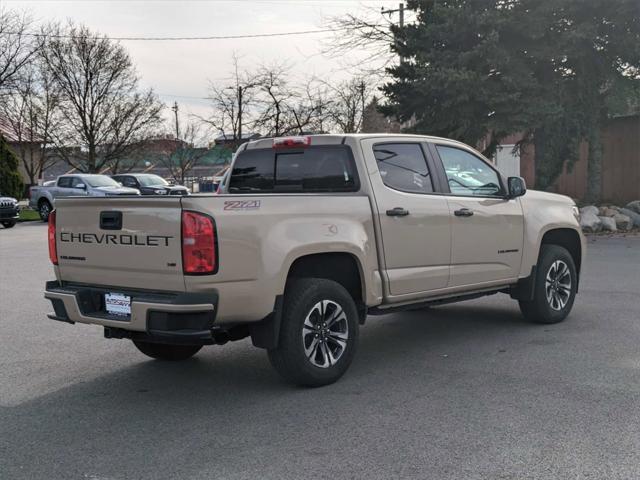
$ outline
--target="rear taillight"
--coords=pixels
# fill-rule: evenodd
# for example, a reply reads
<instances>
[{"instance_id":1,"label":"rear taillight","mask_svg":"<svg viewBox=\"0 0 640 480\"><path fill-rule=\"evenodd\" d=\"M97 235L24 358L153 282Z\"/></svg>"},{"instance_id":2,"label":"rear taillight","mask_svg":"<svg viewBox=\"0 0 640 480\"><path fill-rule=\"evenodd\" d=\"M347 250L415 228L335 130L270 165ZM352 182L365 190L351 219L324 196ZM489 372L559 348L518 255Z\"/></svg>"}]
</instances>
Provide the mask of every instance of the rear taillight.
<instances>
[{"instance_id":1,"label":"rear taillight","mask_svg":"<svg viewBox=\"0 0 640 480\"><path fill-rule=\"evenodd\" d=\"M58 261L56 241L56 211L54 210L49 214L48 221L48 238L49 256L50 260L54 265L58 265Z\"/></svg>"},{"instance_id":2,"label":"rear taillight","mask_svg":"<svg viewBox=\"0 0 640 480\"><path fill-rule=\"evenodd\" d=\"M216 233L214 220L207 215L189 211L182 211L182 254L183 272L186 274L212 274L217 272L218 267L216 245Z\"/></svg>"}]
</instances>

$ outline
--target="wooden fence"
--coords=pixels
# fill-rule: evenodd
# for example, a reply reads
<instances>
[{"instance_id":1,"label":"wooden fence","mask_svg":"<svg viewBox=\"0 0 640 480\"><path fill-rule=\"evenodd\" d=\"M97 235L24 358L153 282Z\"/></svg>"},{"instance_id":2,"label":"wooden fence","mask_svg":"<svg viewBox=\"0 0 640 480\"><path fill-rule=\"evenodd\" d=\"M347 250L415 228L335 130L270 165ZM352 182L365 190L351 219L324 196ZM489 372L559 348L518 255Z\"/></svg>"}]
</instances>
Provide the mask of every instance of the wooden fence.
<instances>
[{"instance_id":1,"label":"wooden fence","mask_svg":"<svg viewBox=\"0 0 640 480\"><path fill-rule=\"evenodd\" d=\"M602 131L603 152L602 171L601 197L604 203L613 203L619 205L623 205L631 201L640 199L640 115L629 116L611 119ZM585 142L581 147L579 158L569 172L567 167L550 190L580 200L584 199L587 191L588 169L588 146ZM521 175L525 177L528 186L533 186L535 182L535 153L532 146L528 146L521 156Z\"/></svg>"}]
</instances>

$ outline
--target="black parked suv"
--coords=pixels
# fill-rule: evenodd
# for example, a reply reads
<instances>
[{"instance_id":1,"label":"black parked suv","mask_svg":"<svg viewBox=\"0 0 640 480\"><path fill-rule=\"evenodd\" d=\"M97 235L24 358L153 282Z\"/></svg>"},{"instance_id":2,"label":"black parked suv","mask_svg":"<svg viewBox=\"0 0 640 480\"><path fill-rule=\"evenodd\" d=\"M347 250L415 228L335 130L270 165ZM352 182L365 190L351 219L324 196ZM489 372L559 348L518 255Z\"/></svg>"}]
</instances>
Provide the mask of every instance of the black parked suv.
<instances>
[{"instance_id":1,"label":"black parked suv","mask_svg":"<svg viewBox=\"0 0 640 480\"><path fill-rule=\"evenodd\" d=\"M120 174L111 176L114 180L120 183L125 187L129 187L138 189L142 195L189 195L189 191L186 187L178 185L171 185L161 177L155 174L137 173L131 174Z\"/></svg>"},{"instance_id":2,"label":"black parked suv","mask_svg":"<svg viewBox=\"0 0 640 480\"><path fill-rule=\"evenodd\" d=\"M19 209L18 202L15 198L2 196L0 193L0 223L6 228L12 228L16 223L19 216Z\"/></svg>"}]
</instances>

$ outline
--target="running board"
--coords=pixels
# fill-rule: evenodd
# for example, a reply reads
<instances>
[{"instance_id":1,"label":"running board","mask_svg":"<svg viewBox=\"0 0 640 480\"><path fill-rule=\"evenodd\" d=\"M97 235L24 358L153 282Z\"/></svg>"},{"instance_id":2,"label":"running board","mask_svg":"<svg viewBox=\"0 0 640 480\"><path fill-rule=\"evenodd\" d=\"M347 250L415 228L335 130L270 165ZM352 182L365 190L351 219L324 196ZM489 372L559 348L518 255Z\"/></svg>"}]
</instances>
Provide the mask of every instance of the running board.
<instances>
[{"instance_id":1,"label":"running board","mask_svg":"<svg viewBox=\"0 0 640 480\"><path fill-rule=\"evenodd\" d=\"M413 303L404 303L400 305L391 305L383 307L376 306L369 309L368 312L369 315L382 315L401 311L412 310L435 305L441 305L480 298L481 297L505 292L505 287L479 292L453 296L449 296L442 298L431 300L421 301Z\"/></svg>"}]
</instances>

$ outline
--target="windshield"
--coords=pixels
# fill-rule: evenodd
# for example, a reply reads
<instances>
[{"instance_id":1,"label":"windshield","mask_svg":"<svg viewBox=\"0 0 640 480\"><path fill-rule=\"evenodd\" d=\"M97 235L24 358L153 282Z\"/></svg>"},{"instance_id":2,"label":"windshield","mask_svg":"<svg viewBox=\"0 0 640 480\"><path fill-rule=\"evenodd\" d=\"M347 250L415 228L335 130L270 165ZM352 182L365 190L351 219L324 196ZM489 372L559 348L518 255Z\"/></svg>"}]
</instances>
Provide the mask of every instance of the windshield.
<instances>
[{"instance_id":1,"label":"windshield","mask_svg":"<svg viewBox=\"0 0 640 480\"><path fill-rule=\"evenodd\" d=\"M151 174L147 175L141 175L137 176L137 179L142 186L166 185L169 183L161 177L157 175Z\"/></svg>"},{"instance_id":2,"label":"windshield","mask_svg":"<svg viewBox=\"0 0 640 480\"><path fill-rule=\"evenodd\" d=\"M109 177L101 175L92 176L82 177L82 178L89 186L94 187L120 187L120 185L114 180Z\"/></svg>"}]
</instances>

